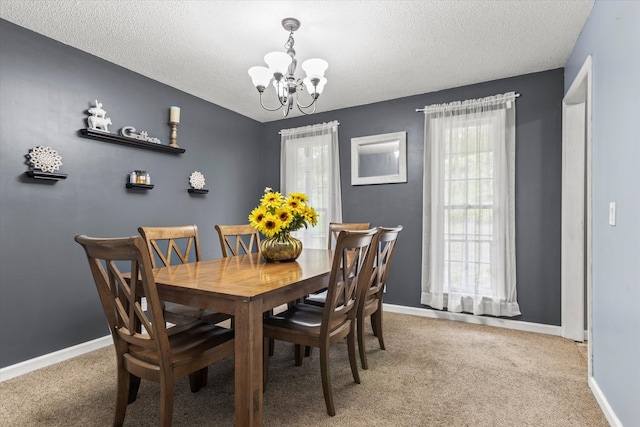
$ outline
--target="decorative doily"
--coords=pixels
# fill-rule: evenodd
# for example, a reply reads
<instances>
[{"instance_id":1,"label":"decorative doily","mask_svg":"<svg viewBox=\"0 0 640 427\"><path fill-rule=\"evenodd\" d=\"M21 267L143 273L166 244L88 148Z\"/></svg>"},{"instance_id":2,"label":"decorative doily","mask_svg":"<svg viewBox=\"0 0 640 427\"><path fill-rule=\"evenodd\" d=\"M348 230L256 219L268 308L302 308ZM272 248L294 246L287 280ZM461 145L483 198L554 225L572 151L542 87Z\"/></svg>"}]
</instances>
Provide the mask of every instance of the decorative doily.
<instances>
[{"instance_id":1,"label":"decorative doily","mask_svg":"<svg viewBox=\"0 0 640 427\"><path fill-rule=\"evenodd\" d=\"M52 173L58 170L62 164L61 157L57 152L57 151L49 147L36 146L36 147L32 148L29 154L30 161L29 162L34 169Z\"/></svg>"},{"instance_id":2,"label":"decorative doily","mask_svg":"<svg viewBox=\"0 0 640 427\"><path fill-rule=\"evenodd\" d=\"M194 189L198 189L199 190L204 188L205 184L205 179L203 175L203 174L198 171L194 171L190 176L189 180L190 184Z\"/></svg>"}]
</instances>

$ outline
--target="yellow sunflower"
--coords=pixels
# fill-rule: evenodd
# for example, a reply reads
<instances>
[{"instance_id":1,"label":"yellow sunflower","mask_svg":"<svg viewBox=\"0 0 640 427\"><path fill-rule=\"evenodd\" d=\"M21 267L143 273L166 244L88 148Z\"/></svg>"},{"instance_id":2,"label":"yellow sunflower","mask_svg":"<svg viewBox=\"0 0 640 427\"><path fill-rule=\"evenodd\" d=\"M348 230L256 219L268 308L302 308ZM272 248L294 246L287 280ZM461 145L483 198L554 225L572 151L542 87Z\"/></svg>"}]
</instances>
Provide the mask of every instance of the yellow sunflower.
<instances>
[{"instance_id":1,"label":"yellow sunflower","mask_svg":"<svg viewBox=\"0 0 640 427\"><path fill-rule=\"evenodd\" d=\"M266 214L266 215L263 221L260 225L259 231L263 233L266 237L272 237L276 234L281 231L282 223L278 216L273 214Z\"/></svg>"},{"instance_id":2,"label":"yellow sunflower","mask_svg":"<svg viewBox=\"0 0 640 427\"><path fill-rule=\"evenodd\" d=\"M318 222L318 215L314 208L309 206L307 206L305 210L304 215L305 220L311 224L312 226L316 226Z\"/></svg>"},{"instance_id":3,"label":"yellow sunflower","mask_svg":"<svg viewBox=\"0 0 640 427\"><path fill-rule=\"evenodd\" d=\"M292 198L298 199L300 201L305 204L308 203L308 198L306 194L305 193L295 192L291 192L293 193L289 193L289 197Z\"/></svg>"},{"instance_id":4,"label":"yellow sunflower","mask_svg":"<svg viewBox=\"0 0 640 427\"><path fill-rule=\"evenodd\" d=\"M290 195L286 200L285 203L289 208L295 212L299 212L302 207L304 206L304 202L303 202L299 199Z\"/></svg>"},{"instance_id":5,"label":"yellow sunflower","mask_svg":"<svg viewBox=\"0 0 640 427\"><path fill-rule=\"evenodd\" d=\"M283 203L283 197L281 193L277 192L267 192L261 199L261 205L267 207L272 207L276 208L280 207Z\"/></svg>"},{"instance_id":6,"label":"yellow sunflower","mask_svg":"<svg viewBox=\"0 0 640 427\"><path fill-rule=\"evenodd\" d=\"M264 206L260 206L253 209L248 218L252 226L257 229L263 221L267 212L266 213L266 209Z\"/></svg>"},{"instance_id":7,"label":"yellow sunflower","mask_svg":"<svg viewBox=\"0 0 640 427\"><path fill-rule=\"evenodd\" d=\"M287 205L283 205L282 207L277 210L275 214L276 214L281 221L282 223L282 228L285 228L289 226L293 219L293 215L291 210Z\"/></svg>"}]
</instances>

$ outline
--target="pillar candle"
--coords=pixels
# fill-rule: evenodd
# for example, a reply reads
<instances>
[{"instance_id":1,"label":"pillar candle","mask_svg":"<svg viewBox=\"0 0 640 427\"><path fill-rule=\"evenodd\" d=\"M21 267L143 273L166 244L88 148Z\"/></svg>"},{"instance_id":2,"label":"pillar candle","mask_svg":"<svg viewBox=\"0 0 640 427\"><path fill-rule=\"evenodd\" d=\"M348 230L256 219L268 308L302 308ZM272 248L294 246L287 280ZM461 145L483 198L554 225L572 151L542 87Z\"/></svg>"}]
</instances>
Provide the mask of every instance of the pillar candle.
<instances>
[{"instance_id":1,"label":"pillar candle","mask_svg":"<svg viewBox=\"0 0 640 427\"><path fill-rule=\"evenodd\" d=\"M170 109L170 117L169 121L171 122L178 123L180 122L180 108L175 106L171 106Z\"/></svg>"}]
</instances>

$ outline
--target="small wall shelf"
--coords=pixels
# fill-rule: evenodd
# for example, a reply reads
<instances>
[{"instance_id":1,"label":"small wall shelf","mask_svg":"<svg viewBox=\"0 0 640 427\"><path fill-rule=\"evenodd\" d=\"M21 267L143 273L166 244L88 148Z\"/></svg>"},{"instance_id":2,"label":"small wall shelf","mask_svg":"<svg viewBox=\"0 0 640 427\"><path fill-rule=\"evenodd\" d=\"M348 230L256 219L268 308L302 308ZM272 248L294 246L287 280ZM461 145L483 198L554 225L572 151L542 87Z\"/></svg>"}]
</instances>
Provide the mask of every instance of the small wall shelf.
<instances>
[{"instance_id":1,"label":"small wall shelf","mask_svg":"<svg viewBox=\"0 0 640 427\"><path fill-rule=\"evenodd\" d=\"M36 179L51 180L62 180L67 178L67 174L53 173L37 171L33 170L25 171L25 173L28 177Z\"/></svg>"},{"instance_id":2,"label":"small wall shelf","mask_svg":"<svg viewBox=\"0 0 640 427\"><path fill-rule=\"evenodd\" d=\"M80 129L79 132L81 136L91 139L95 139L118 144L125 145L173 154L181 154L185 152L185 149L172 147L168 145L148 142L118 135L107 132L92 130L94 129Z\"/></svg>"},{"instance_id":3,"label":"small wall shelf","mask_svg":"<svg viewBox=\"0 0 640 427\"><path fill-rule=\"evenodd\" d=\"M126 187L130 189L141 189L146 190L153 189L154 187L154 185L150 184L142 184L130 183L126 183Z\"/></svg>"},{"instance_id":4,"label":"small wall shelf","mask_svg":"<svg viewBox=\"0 0 640 427\"><path fill-rule=\"evenodd\" d=\"M210 191L207 189L197 189L189 188L188 191L189 193L194 194L206 194Z\"/></svg>"}]
</instances>

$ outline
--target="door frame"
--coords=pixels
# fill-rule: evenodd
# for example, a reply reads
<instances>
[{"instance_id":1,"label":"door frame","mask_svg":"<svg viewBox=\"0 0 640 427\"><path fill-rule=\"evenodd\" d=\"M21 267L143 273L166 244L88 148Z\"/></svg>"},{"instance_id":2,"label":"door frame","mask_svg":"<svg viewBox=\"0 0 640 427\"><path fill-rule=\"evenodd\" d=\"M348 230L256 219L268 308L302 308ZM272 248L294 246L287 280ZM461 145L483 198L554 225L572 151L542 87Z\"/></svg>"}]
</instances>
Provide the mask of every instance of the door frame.
<instances>
[{"instance_id":1,"label":"door frame","mask_svg":"<svg viewBox=\"0 0 640 427\"><path fill-rule=\"evenodd\" d=\"M562 129L563 153L563 182L565 173L566 149L572 130L579 126L584 126L584 155L585 163L584 186L584 217L585 223L583 228L582 241L584 252L584 283L578 283L565 279L565 259L562 260L562 323L562 336L579 341L584 341L584 332L576 337L576 319L581 322L580 329L584 327L584 315L585 307L583 302L581 307L571 304L572 299L578 298L584 301L586 296L586 318L588 355L588 376L592 375L592 262L592 218L593 214L592 205L592 125L591 121L592 109L592 57L588 56L563 99L562 109L563 117ZM578 119L575 114L568 114L569 109L584 103L584 115ZM568 240L567 231L563 224L562 233L563 242ZM567 195L563 190L562 198L563 206L567 201Z\"/></svg>"}]
</instances>

